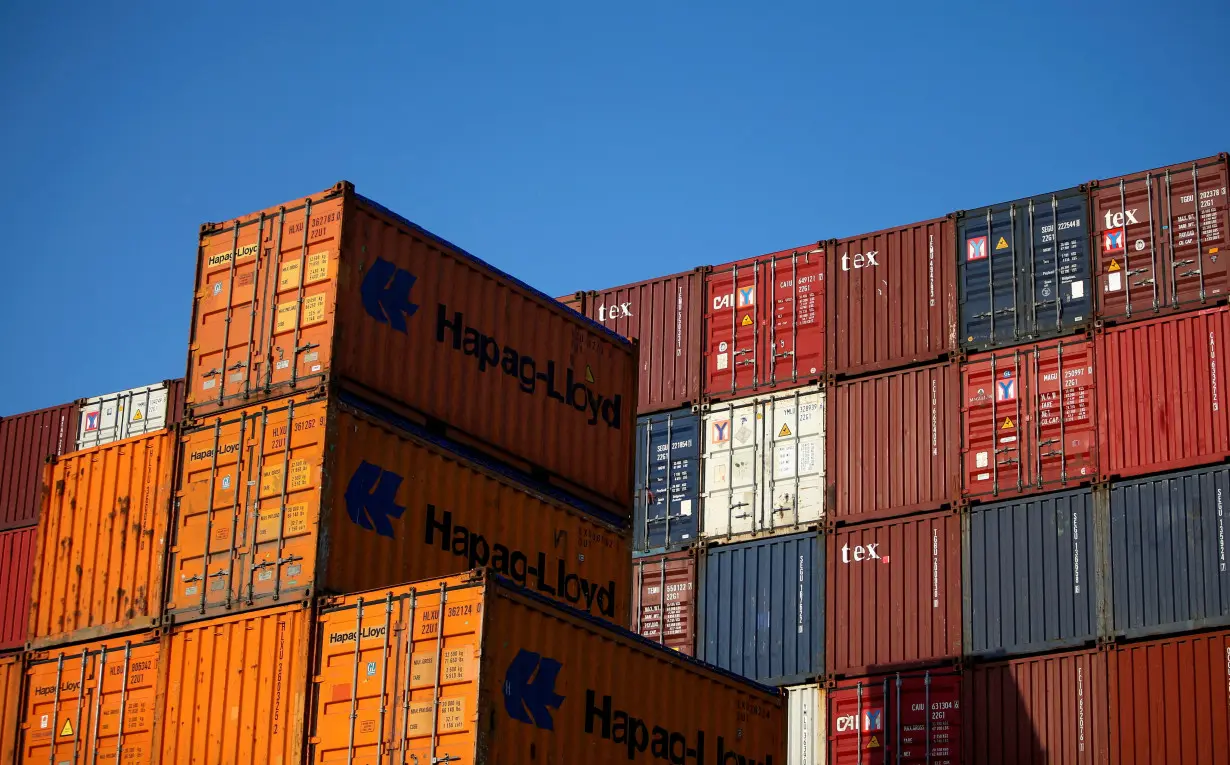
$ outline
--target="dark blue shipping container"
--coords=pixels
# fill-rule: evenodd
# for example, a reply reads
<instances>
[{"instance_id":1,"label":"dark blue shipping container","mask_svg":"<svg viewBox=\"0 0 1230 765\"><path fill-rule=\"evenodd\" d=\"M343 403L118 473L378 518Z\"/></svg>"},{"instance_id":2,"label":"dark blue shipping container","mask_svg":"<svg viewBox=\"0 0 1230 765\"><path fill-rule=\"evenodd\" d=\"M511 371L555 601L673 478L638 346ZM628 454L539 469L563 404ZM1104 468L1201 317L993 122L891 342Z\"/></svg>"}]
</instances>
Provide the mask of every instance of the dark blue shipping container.
<instances>
[{"instance_id":1,"label":"dark blue shipping container","mask_svg":"<svg viewBox=\"0 0 1230 765\"><path fill-rule=\"evenodd\" d=\"M700 591L697 603L697 658L766 684L788 685L806 682L824 673L824 547L815 533L804 533L707 548L698 578Z\"/></svg>"},{"instance_id":2,"label":"dark blue shipping container","mask_svg":"<svg viewBox=\"0 0 1230 765\"><path fill-rule=\"evenodd\" d=\"M958 213L958 274L960 290L961 344L966 350L985 350L1073 332L1089 323L1093 316L1088 206L1085 192L1080 187Z\"/></svg>"},{"instance_id":3,"label":"dark blue shipping container","mask_svg":"<svg viewBox=\"0 0 1230 765\"><path fill-rule=\"evenodd\" d=\"M1111 486L1109 505L1111 602L1113 635L1127 638L1174 633L1230 624L1230 571L1227 564L1225 502L1230 495L1230 467L1218 466L1118 483Z\"/></svg>"},{"instance_id":4,"label":"dark blue shipping container","mask_svg":"<svg viewBox=\"0 0 1230 765\"><path fill-rule=\"evenodd\" d=\"M646 416L638 418L636 487L634 513L634 553L652 554L681 548L696 541L699 523L700 417L689 408Z\"/></svg>"}]
</instances>

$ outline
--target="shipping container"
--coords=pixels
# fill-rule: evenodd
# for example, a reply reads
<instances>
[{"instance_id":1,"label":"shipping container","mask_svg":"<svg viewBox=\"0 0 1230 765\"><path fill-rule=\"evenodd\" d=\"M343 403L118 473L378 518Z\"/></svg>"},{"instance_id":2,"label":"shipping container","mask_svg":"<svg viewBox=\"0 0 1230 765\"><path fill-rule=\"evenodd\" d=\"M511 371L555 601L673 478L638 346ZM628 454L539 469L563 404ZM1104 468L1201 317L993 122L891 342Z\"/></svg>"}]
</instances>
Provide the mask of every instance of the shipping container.
<instances>
[{"instance_id":1,"label":"shipping container","mask_svg":"<svg viewBox=\"0 0 1230 765\"><path fill-rule=\"evenodd\" d=\"M154 762L156 712L160 695L160 641L152 632L28 654L22 705L21 764L50 763L57 765L82 765L113 762L129 765L146 765Z\"/></svg>"},{"instance_id":2,"label":"shipping container","mask_svg":"<svg viewBox=\"0 0 1230 765\"><path fill-rule=\"evenodd\" d=\"M1106 529L1095 522L1095 492L1087 488L1026 498L973 508L963 519L964 655L985 658L1011 656L1055 650L1094 643L1099 635L1102 597L1095 552Z\"/></svg>"},{"instance_id":3,"label":"shipping container","mask_svg":"<svg viewBox=\"0 0 1230 765\"><path fill-rule=\"evenodd\" d=\"M622 518L588 506L422 430L411 423L349 395L326 398L297 396L199 420L182 431L180 481L166 618L173 622L213 617L326 593L345 592L488 566L539 592L554 595L595 615L626 625L629 617L630 534Z\"/></svg>"},{"instance_id":4,"label":"shipping container","mask_svg":"<svg viewBox=\"0 0 1230 765\"><path fill-rule=\"evenodd\" d=\"M24 654L11 654L0 656L0 763L7 765L15 765L20 731L21 711L20 700L24 674Z\"/></svg>"},{"instance_id":5,"label":"shipping container","mask_svg":"<svg viewBox=\"0 0 1230 765\"><path fill-rule=\"evenodd\" d=\"M28 621L29 647L37 649L151 629L159 624L166 571L167 537L175 489L176 430L162 430L57 457L45 470L42 517L39 524Z\"/></svg>"},{"instance_id":6,"label":"shipping container","mask_svg":"<svg viewBox=\"0 0 1230 765\"><path fill-rule=\"evenodd\" d=\"M1230 466L1220 466L1112 484L1109 503L1109 577L1107 583L1113 636L1132 638L1230 625L1230 571L1225 544L1227 533L1223 501L1230 496Z\"/></svg>"},{"instance_id":7,"label":"shipping container","mask_svg":"<svg viewBox=\"0 0 1230 765\"><path fill-rule=\"evenodd\" d=\"M176 425L183 417L185 383L182 378L86 399L80 403L75 450L82 450L119 440L134 437Z\"/></svg>"},{"instance_id":8,"label":"shipping container","mask_svg":"<svg viewBox=\"0 0 1230 765\"><path fill-rule=\"evenodd\" d=\"M702 455L703 482L701 522L703 539L721 542L770 534L790 533L818 525L825 517L825 477L826 391L820 384L802 388L709 405L703 414L704 444Z\"/></svg>"},{"instance_id":9,"label":"shipping container","mask_svg":"<svg viewBox=\"0 0 1230 765\"><path fill-rule=\"evenodd\" d=\"M955 235L955 218L951 216L835 241L827 245L827 326L832 339L828 344L827 369L838 377L906 366L943 358L958 350Z\"/></svg>"},{"instance_id":10,"label":"shipping container","mask_svg":"<svg viewBox=\"0 0 1230 765\"><path fill-rule=\"evenodd\" d=\"M710 400L721 400L803 385L820 380L825 371L826 353L825 302L825 246L820 242L711 268L706 277L704 345L705 362L703 391Z\"/></svg>"},{"instance_id":11,"label":"shipping container","mask_svg":"<svg viewBox=\"0 0 1230 765\"><path fill-rule=\"evenodd\" d=\"M707 548L698 578L700 591L697 609L697 657L743 676L774 685L796 684L810 681L824 674L825 595L824 590L825 550L817 533L804 533Z\"/></svg>"},{"instance_id":12,"label":"shipping container","mask_svg":"<svg viewBox=\"0 0 1230 765\"><path fill-rule=\"evenodd\" d=\"M456 763L460 765L547 762L557 763L674 762L771 764L786 762L786 708L779 690L746 681L686 657L494 577L473 576L422 582L337 598L322 607L315 648L318 655L308 763L357 762Z\"/></svg>"},{"instance_id":13,"label":"shipping container","mask_svg":"<svg viewBox=\"0 0 1230 765\"><path fill-rule=\"evenodd\" d=\"M948 511L840 528L827 535L826 653L829 674L842 677L872 674L891 669L935 665L955 660L961 655L961 524L959 516Z\"/></svg>"},{"instance_id":14,"label":"shipping container","mask_svg":"<svg viewBox=\"0 0 1230 765\"><path fill-rule=\"evenodd\" d=\"M563 307L547 296L357 193L344 181L321 194L201 229L187 379L189 413L198 417L337 382L482 449L617 512L631 512L637 352L634 344Z\"/></svg>"},{"instance_id":15,"label":"shipping container","mask_svg":"<svg viewBox=\"0 0 1230 765\"><path fill-rule=\"evenodd\" d=\"M30 608L31 582L37 546L37 526L0 531L0 651L20 650L25 646Z\"/></svg>"},{"instance_id":16,"label":"shipping container","mask_svg":"<svg viewBox=\"0 0 1230 765\"><path fill-rule=\"evenodd\" d=\"M1099 317L1106 321L1129 321L1224 302L1230 289L1225 252L1230 243L1227 154L1091 183L1089 195L1097 253Z\"/></svg>"},{"instance_id":17,"label":"shipping container","mask_svg":"<svg viewBox=\"0 0 1230 765\"><path fill-rule=\"evenodd\" d=\"M633 519L634 526L633 551L639 553L677 549L695 543L698 537L700 509L700 416L690 408L671 412L644 416L638 419L636 492Z\"/></svg>"},{"instance_id":18,"label":"shipping container","mask_svg":"<svg viewBox=\"0 0 1230 765\"><path fill-rule=\"evenodd\" d=\"M639 341L639 398L636 411L642 414L675 409L700 403L703 371L703 344L704 268L597 291L579 292L560 301L625 338Z\"/></svg>"},{"instance_id":19,"label":"shipping container","mask_svg":"<svg viewBox=\"0 0 1230 765\"><path fill-rule=\"evenodd\" d=\"M1082 187L1070 189L957 213L958 270L961 344L967 351L1002 347L1074 332L1093 320L1092 272L1089 250L1090 231L1086 193Z\"/></svg>"},{"instance_id":20,"label":"shipping container","mask_svg":"<svg viewBox=\"0 0 1230 765\"><path fill-rule=\"evenodd\" d=\"M1119 765L1226 765L1230 760L1230 633L1222 631L1208 634L1166 638L1150 642L1122 645L1108 653L1109 738L1110 761Z\"/></svg>"},{"instance_id":21,"label":"shipping container","mask_svg":"<svg viewBox=\"0 0 1230 765\"><path fill-rule=\"evenodd\" d=\"M1226 416L1225 395L1220 390L1225 374L1224 362L1230 349L1230 309L1219 308L1109 328L1096 335L1100 470L1104 479L1135 476L1220 462L1230 457L1230 423Z\"/></svg>"},{"instance_id":22,"label":"shipping container","mask_svg":"<svg viewBox=\"0 0 1230 765\"><path fill-rule=\"evenodd\" d=\"M829 389L826 449L827 506L830 518L840 525L935 510L953 505L960 497L960 367L955 363L943 363L838 382Z\"/></svg>"},{"instance_id":23,"label":"shipping container","mask_svg":"<svg viewBox=\"0 0 1230 765\"><path fill-rule=\"evenodd\" d=\"M826 749L827 691L815 683L786 688L788 729L788 748L786 765L824 765L827 761Z\"/></svg>"},{"instance_id":24,"label":"shipping container","mask_svg":"<svg viewBox=\"0 0 1230 765\"><path fill-rule=\"evenodd\" d=\"M197 765L237 765L241 763L277 763L292 765L302 762L310 671L310 654L313 637L313 610L301 603L174 627L165 638L162 663L166 691L160 699L159 714L158 760L163 765L190 763Z\"/></svg>"},{"instance_id":25,"label":"shipping container","mask_svg":"<svg viewBox=\"0 0 1230 765\"><path fill-rule=\"evenodd\" d=\"M1098 442L1095 420L1095 393L1103 378L1094 375L1094 343L1085 337L1040 343L971 356L961 369L964 404L962 410L963 496L972 501L994 501L1021 495L1074 487L1094 481L1098 470Z\"/></svg>"},{"instance_id":26,"label":"shipping container","mask_svg":"<svg viewBox=\"0 0 1230 765\"><path fill-rule=\"evenodd\" d=\"M0 530L36 524L40 504L39 496L43 464L48 457L61 455L74 449L78 418L78 408L76 402L0 418Z\"/></svg>"},{"instance_id":27,"label":"shipping container","mask_svg":"<svg viewBox=\"0 0 1230 765\"><path fill-rule=\"evenodd\" d=\"M695 654L696 596L697 578L695 550L684 551L634 559L632 588L633 600L631 629L643 637L690 656Z\"/></svg>"},{"instance_id":28,"label":"shipping container","mask_svg":"<svg viewBox=\"0 0 1230 765\"><path fill-rule=\"evenodd\" d=\"M840 682L829 690L827 699L828 765L894 765L898 763L927 763L931 765L958 765L964 761L961 755L962 730L965 724L961 701L961 678L952 670L937 670L855 678Z\"/></svg>"}]
</instances>

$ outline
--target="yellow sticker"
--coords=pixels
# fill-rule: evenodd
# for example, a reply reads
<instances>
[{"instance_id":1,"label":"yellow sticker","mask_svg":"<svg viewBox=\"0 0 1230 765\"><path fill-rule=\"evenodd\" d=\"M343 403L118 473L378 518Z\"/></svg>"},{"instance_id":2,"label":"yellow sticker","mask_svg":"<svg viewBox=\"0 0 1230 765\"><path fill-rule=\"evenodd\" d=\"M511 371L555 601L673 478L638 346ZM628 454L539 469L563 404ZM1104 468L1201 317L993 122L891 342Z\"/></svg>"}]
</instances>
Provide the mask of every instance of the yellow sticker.
<instances>
[{"instance_id":1,"label":"yellow sticker","mask_svg":"<svg viewBox=\"0 0 1230 765\"><path fill-rule=\"evenodd\" d=\"M262 470L260 489L261 496L267 496L282 492L282 463L272 465L266 465ZM287 491L292 491L308 487L310 483L311 473L307 460L303 459L290 460L290 483Z\"/></svg>"},{"instance_id":2,"label":"yellow sticker","mask_svg":"<svg viewBox=\"0 0 1230 765\"><path fill-rule=\"evenodd\" d=\"M144 418L142 413L140 409L136 409L134 413L132 420L135 422L142 421Z\"/></svg>"},{"instance_id":3,"label":"yellow sticker","mask_svg":"<svg viewBox=\"0 0 1230 765\"><path fill-rule=\"evenodd\" d=\"M297 259L282 264L281 266L278 286L279 292L298 287L299 283L300 264Z\"/></svg>"},{"instance_id":4,"label":"yellow sticker","mask_svg":"<svg viewBox=\"0 0 1230 765\"><path fill-rule=\"evenodd\" d=\"M257 537L258 541L277 539L280 519L283 537L298 535L306 533L308 526L306 503L298 503L286 506L284 512L279 512L277 505L271 505L269 509L264 509L259 513L258 520Z\"/></svg>"},{"instance_id":5,"label":"yellow sticker","mask_svg":"<svg viewBox=\"0 0 1230 765\"><path fill-rule=\"evenodd\" d=\"M319 323L325 321L325 309L326 295L322 293L306 297L304 302L303 325L309 325Z\"/></svg>"},{"instance_id":6,"label":"yellow sticker","mask_svg":"<svg viewBox=\"0 0 1230 765\"><path fill-rule=\"evenodd\" d=\"M1013 421L1009 418L1005 418L1005 420L1000 429L1010 429L1014 427Z\"/></svg>"},{"instance_id":7,"label":"yellow sticker","mask_svg":"<svg viewBox=\"0 0 1230 765\"><path fill-rule=\"evenodd\" d=\"M1001 236L998 240L996 244L996 250L1008 249L1009 245L1005 237Z\"/></svg>"},{"instance_id":8,"label":"yellow sticker","mask_svg":"<svg viewBox=\"0 0 1230 765\"><path fill-rule=\"evenodd\" d=\"M465 729L465 698L441 698L440 702L437 732L441 733ZM422 736L430 736L432 732L433 706L432 701L412 703L410 707L407 736L411 737Z\"/></svg>"},{"instance_id":9,"label":"yellow sticker","mask_svg":"<svg viewBox=\"0 0 1230 765\"><path fill-rule=\"evenodd\" d=\"M751 326L753 322L750 315L745 315L742 320L741 323L742 326Z\"/></svg>"},{"instance_id":10,"label":"yellow sticker","mask_svg":"<svg viewBox=\"0 0 1230 765\"><path fill-rule=\"evenodd\" d=\"M792 434L788 426L784 424L780 430L778 436L781 437L787 437L792 435Z\"/></svg>"},{"instance_id":11,"label":"yellow sticker","mask_svg":"<svg viewBox=\"0 0 1230 765\"><path fill-rule=\"evenodd\" d=\"M590 383L596 383L590 365L586 364L586 381Z\"/></svg>"},{"instance_id":12,"label":"yellow sticker","mask_svg":"<svg viewBox=\"0 0 1230 765\"><path fill-rule=\"evenodd\" d=\"M1115 259L1113 259L1107 269L1109 271L1119 271L1120 267Z\"/></svg>"},{"instance_id":13,"label":"yellow sticker","mask_svg":"<svg viewBox=\"0 0 1230 765\"><path fill-rule=\"evenodd\" d=\"M66 719L64 724L60 732L60 736L72 736L74 732L72 726L71 719Z\"/></svg>"},{"instance_id":14,"label":"yellow sticker","mask_svg":"<svg viewBox=\"0 0 1230 765\"><path fill-rule=\"evenodd\" d=\"M867 748L875 748L880 747L880 742L879 744L878 739L876 736L872 736L869 741Z\"/></svg>"},{"instance_id":15,"label":"yellow sticker","mask_svg":"<svg viewBox=\"0 0 1230 765\"><path fill-rule=\"evenodd\" d=\"M275 326L275 331L280 332L288 331L293 329L295 325L296 310L297 304L297 300L278 304Z\"/></svg>"},{"instance_id":16,"label":"yellow sticker","mask_svg":"<svg viewBox=\"0 0 1230 765\"><path fill-rule=\"evenodd\" d=\"M329 250L308 255L307 282L313 282L326 279L328 275Z\"/></svg>"},{"instance_id":17,"label":"yellow sticker","mask_svg":"<svg viewBox=\"0 0 1230 765\"><path fill-rule=\"evenodd\" d=\"M440 679L442 683L458 683L471 679L471 651L469 646L442 651L443 670ZM412 687L430 687L435 685L435 656L433 652L417 653L412 658Z\"/></svg>"}]
</instances>

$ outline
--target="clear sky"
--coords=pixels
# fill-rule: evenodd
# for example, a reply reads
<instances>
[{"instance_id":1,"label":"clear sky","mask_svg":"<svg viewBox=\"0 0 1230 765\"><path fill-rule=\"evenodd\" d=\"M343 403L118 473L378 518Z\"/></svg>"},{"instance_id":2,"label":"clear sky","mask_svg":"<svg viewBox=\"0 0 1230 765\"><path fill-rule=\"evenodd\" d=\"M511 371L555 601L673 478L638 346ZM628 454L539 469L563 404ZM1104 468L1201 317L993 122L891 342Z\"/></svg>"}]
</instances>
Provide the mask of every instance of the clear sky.
<instances>
[{"instance_id":1,"label":"clear sky","mask_svg":"<svg viewBox=\"0 0 1230 765\"><path fill-rule=\"evenodd\" d=\"M183 375L197 227L352 180L363 193L551 294L598 288L907 222L1230 149L1230 2L972 2L954 3L686 2L102 3L11 0L0 5L0 219L4 232L0 343L0 415Z\"/></svg>"}]
</instances>

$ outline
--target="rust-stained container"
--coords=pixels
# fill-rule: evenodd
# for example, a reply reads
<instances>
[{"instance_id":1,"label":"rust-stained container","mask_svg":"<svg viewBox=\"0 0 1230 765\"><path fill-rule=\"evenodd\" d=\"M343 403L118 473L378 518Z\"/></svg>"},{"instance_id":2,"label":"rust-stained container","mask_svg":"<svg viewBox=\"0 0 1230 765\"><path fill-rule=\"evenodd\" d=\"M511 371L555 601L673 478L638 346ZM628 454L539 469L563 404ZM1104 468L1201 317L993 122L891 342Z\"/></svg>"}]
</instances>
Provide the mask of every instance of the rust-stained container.
<instances>
[{"instance_id":1,"label":"rust-stained container","mask_svg":"<svg viewBox=\"0 0 1230 765\"><path fill-rule=\"evenodd\" d=\"M1224 302L1230 290L1226 252L1230 244L1230 183L1227 154L1221 155L1091 183L1089 191L1097 273L1098 312L1101 319L1111 322L1137 320Z\"/></svg>"},{"instance_id":2,"label":"rust-stained container","mask_svg":"<svg viewBox=\"0 0 1230 765\"><path fill-rule=\"evenodd\" d=\"M993 501L1022 495L1069 488L1092 482L1096 478L1098 441L1095 420L1095 391L1101 378L1094 374L1094 342L1084 337L1048 341L971 356L961 370L963 395L962 420L963 495L971 501Z\"/></svg>"},{"instance_id":3,"label":"rust-stained container","mask_svg":"<svg viewBox=\"0 0 1230 765\"><path fill-rule=\"evenodd\" d=\"M825 370L826 339L825 318L825 246L819 242L711 268L706 276L704 338L704 392L710 400L724 400L754 393L795 387L820 380Z\"/></svg>"},{"instance_id":4,"label":"rust-stained container","mask_svg":"<svg viewBox=\"0 0 1230 765\"><path fill-rule=\"evenodd\" d=\"M544 762L569 763L653 763L662 761L758 765L784 765L786 745L786 703L779 690L741 679L511 585L504 579L473 574L345 596L323 604L315 647L318 656L307 763L376 762L390 756L394 762L481 765Z\"/></svg>"},{"instance_id":5,"label":"rust-stained container","mask_svg":"<svg viewBox=\"0 0 1230 765\"><path fill-rule=\"evenodd\" d=\"M302 603L174 627L164 639L163 659L165 691L159 701L158 764L195 763L201 765L229 765L241 763L280 763L291 765L302 762L306 701L309 688L313 609Z\"/></svg>"},{"instance_id":6,"label":"rust-stained container","mask_svg":"<svg viewBox=\"0 0 1230 765\"><path fill-rule=\"evenodd\" d=\"M24 678L24 654L0 655L0 763L7 765L15 765L20 729L21 712L20 701L21 691Z\"/></svg>"},{"instance_id":7,"label":"rust-stained container","mask_svg":"<svg viewBox=\"0 0 1230 765\"><path fill-rule=\"evenodd\" d=\"M180 484L165 618L178 623L308 598L317 593L348 592L488 566L543 594L556 596L594 615L626 626L629 614L630 536L621 518L582 504L417 428L411 423L344 393L330 399L301 395L203 419L184 429L181 441Z\"/></svg>"},{"instance_id":8,"label":"rust-stained container","mask_svg":"<svg viewBox=\"0 0 1230 765\"><path fill-rule=\"evenodd\" d=\"M581 292L562 301L574 309L622 336L639 341L639 375L637 413L645 414L689 406L700 403L703 363L702 353L704 290L704 271L698 269L598 291Z\"/></svg>"},{"instance_id":9,"label":"rust-stained container","mask_svg":"<svg viewBox=\"0 0 1230 765\"><path fill-rule=\"evenodd\" d=\"M828 765L894 765L898 763L927 763L931 765L959 765L962 761L961 752L964 715L961 704L961 676L949 668L935 671L911 672L847 679L830 688L827 701Z\"/></svg>"},{"instance_id":10,"label":"rust-stained container","mask_svg":"<svg viewBox=\"0 0 1230 765\"><path fill-rule=\"evenodd\" d=\"M448 433L522 469L541 471L544 478L615 512L630 512L638 353L633 343L559 305L556 301L355 192L352 184L343 182L322 193L201 229L187 375L189 415L198 417L313 388L335 380Z\"/></svg>"},{"instance_id":11,"label":"rust-stained container","mask_svg":"<svg viewBox=\"0 0 1230 765\"><path fill-rule=\"evenodd\" d=\"M696 598L697 583L696 554L692 549L678 552L634 559L632 590L633 600L631 629L643 637L690 656L695 654Z\"/></svg>"},{"instance_id":12,"label":"rust-stained container","mask_svg":"<svg viewBox=\"0 0 1230 765\"><path fill-rule=\"evenodd\" d=\"M949 506L960 497L959 411L959 367L955 362L930 365L838 382L829 388L826 455L828 466L826 472L829 515L838 525L935 510Z\"/></svg>"},{"instance_id":13,"label":"rust-stained container","mask_svg":"<svg viewBox=\"0 0 1230 765\"><path fill-rule=\"evenodd\" d=\"M160 643L155 633L144 633L28 654L22 705L20 764L53 763L60 765L88 765L111 762L139 765L152 764L156 744L155 721L160 693L161 657Z\"/></svg>"},{"instance_id":14,"label":"rust-stained container","mask_svg":"<svg viewBox=\"0 0 1230 765\"><path fill-rule=\"evenodd\" d=\"M1097 335L1098 435L1102 478L1127 477L1180 469L1218 462L1230 457L1230 429L1223 386L1230 341L1230 310L1224 307L1109 328Z\"/></svg>"},{"instance_id":15,"label":"rust-stained container","mask_svg":"<svg viewBox=\"0 0 1230 765\"><path fill-rule=\"evenodd\" d=\"M1226 765L1230 758L1230 632L1220 632L1167 638L1150 642L1122 645L1108 652L1108 673L1110 761L1121 765Z\"/></svg>"},{"instance_id":16,"label":"rust-stained container","mask_svg":"<svg viewBox=\"0 0 1230 765\"><path fill-rule=\"evenodd\" d=\"M962 648L961 517L949 511L840 528L827 535L826 651L829 674L842 677L862 675L893 669L940 664L960 657Z\"/></svg>"},{"instance_id":17,"label":"rust-stained container","mask_svg":"<svg viewBox=\"0 0 1230 765\"><path fill-rule=\"evenodd\" d=\"M39 496L43 465L48 457L61 455L74 449L78 418L78 404L75 402L0 418L0 530L35 524L40 507Z\"/></svg>"},{"instance_id":18,"label":"rust-stained container","mask_svg":"<svg viewBox=\"0 0 1230 765\"><path fill-rule=\"evenodd\" d=\"M827 369L839 378L941 359L958 349L957 318L955 223L951 216L831 242L827 247L827 326L832 339L827 345Z\"/></svg>"},{"instance_id":19,"label":"rust-stained container","mask_svg":"<svg viewBox=\"0 0 1230 765\"><path fill-rule=\"evenodd\" d=\"M967 712L965 726L965 761L971 763L995 763L999 765L1096 765L1108 763L1109 737L1106 652L1098 650L1082 650L972 666L966 671L962 705Z\"/></svg>"},{"instance_id":20,"label":"rust-stained container","mask_svg":"<svg viewBox=\"0 0 1230 765\"><path fill-rule=\"evenodd\" d=\"M28 637L32 649L100 639L108 636L151 629L158 624L163 601L169 521L174 494L176 431L163 429L150 434L112 442L57 458L44 469L43 512L38 526L37 551L32 577Z\"/></svg>"},{"instance_id":21,"label":"rust-stained container","mask_svg":"<svg viewBox=\"0 0 1230 765\"><path fill-rule=\"evenodd\" d=\"M37 526L0 531L0 651L19 650L25 646L27 627L30 611L31 580L37 546Z\"/></svg>"}]
</instances>

